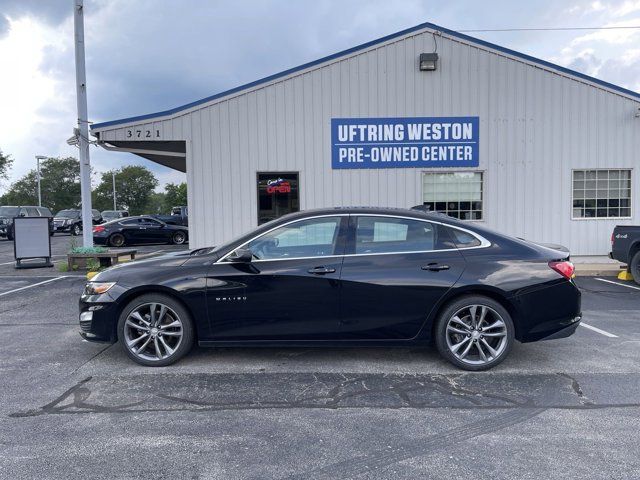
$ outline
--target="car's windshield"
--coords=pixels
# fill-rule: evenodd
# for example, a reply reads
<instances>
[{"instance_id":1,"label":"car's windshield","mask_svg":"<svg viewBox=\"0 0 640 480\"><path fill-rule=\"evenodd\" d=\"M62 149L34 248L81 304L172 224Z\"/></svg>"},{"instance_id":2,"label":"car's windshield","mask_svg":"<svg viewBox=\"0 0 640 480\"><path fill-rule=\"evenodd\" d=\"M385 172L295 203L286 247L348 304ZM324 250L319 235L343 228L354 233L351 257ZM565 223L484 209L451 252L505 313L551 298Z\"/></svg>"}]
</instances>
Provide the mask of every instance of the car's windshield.
<instances>
[{"instance_id":1,"label":"car's windshield","mask_svg":"<svg viewBox=\"0 0 640 480\"><path fill-rule=\"evenodd\" d=\"M18 216L19 212L19 208L17 207L3 206L1 207L0 208L0 216L7 217L13 217Z\"/></svg>"},{"instance_id":2,"label":"car's windshield","mask_svg":"<svg viewBox=\"0 0 640 480\"><path fill-rule=\"evenodd\" d=\"M78 211L74 210L60 210L56 215L56 217L73 218L77 217L78 215Z\"/></svg>"}]
</instances>

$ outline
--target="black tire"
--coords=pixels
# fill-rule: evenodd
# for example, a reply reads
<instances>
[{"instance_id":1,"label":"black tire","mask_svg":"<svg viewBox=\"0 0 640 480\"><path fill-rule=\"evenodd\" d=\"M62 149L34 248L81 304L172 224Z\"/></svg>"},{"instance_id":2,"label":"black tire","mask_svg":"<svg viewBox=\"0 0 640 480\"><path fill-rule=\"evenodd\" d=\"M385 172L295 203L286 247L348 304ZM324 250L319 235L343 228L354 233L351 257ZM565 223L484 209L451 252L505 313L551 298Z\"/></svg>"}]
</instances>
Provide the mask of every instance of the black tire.
<instances>
[{"instance_id":1,"label":"black tire","mask_svg":"<svg viewBox=\"0 0 640 480\"><path fill-rule=\"evenodd\" d=\"M113 233L108 239L108 244L113 247L119 248L124 246L126 242L125 238L122 234L118 233Z\"/></svg>"},{"instance_id":2,"label":"black tire","mask_svg":"<svg viewBox=\"0 0 640 480\"><path fill-rule=\"evenodd\" d=\"M14 238L12 234L8 233L7 234L7 240L12 241L14 240Z\"/></svg>"},{"instance_id":3,"label":"black tire","mask_svg":"<svg viewBox=\"0 0 640 480\"><path fill-rule=\"evenodd\" d=\"M631 273L636 284L640 285L640 251L638 251L633 256L629 266Z\"/></svg>"},{"instance_id":4,"label":"black tire","mask_svg":"<svg viewBox=\"0 0 640 480\"><path fill-rule=\"evenodd\" d=\"M78 236L79 235L81 230L79 225L78 224L74 224L71 228L70 231L71 235L76 236Z\"/></svg>"},{"instance_id":5,"label":"black tire","mask_svg":"<svg viewBox=\"0 0 640 480\"><path fill-rule=\"evenodd\" d=\"M128 356L135 362L141 365L158 367L167 366L174 363L187 354L191 349L193 345L195 337L193 322L189 313L181 303L168 295L151 293L153 294L145 294L135 298L123 309L118 321L117 332L118 338L122 347ZM126 344L125 328L125 324L131 312L146 304L160 304L164 305L175 312L179 318L182 324L182 338L175 351L165 358L154 360L148 360L139 356L132 352Z\"/></svg>"},{"instance_id":6,"label":"black tire","mask_svg":"<svg viewBox=\"0 0 640 480\"><path fill-rule=\"evenodd\" d=\"M435 344L441 356L457 367L465 370L474 371L488 370L502 362L508 355L513 345L515 329L511 318L507 310L499 303L491 298L480 295L467 295L456 299L447 304L437 317L434 329ZM467 363L472 360L461 360L453 353L448 344L447 337L448 333L447 328L450 319L454 318L457 313L472 305L487 307L500 317L503 322L506 333L503 337L505 342L502 346L499 354L491 359L479 364ZM478 340L468 334L467 337L473 338L473 343L483 341L483 336ZM482 335L479 331L473 335ZM464 336L460 335L461 340L465 340ZM487 337L490 343L494 340ZM477 349L475 354L481 353ZM479 357L477 361L483 361Z\"/></svg>"},{"instance_id":7,"label":"black tire","mask_svg":"<svg viewBox=\"0 0 640 480\"><path fill-rule=\"evenodd\" d=\"M187 236L185 232L181 231L177 231L172 235L171 239L171 243L175 245L181 245L185 243Z\"/></svg>"}]
</instances>

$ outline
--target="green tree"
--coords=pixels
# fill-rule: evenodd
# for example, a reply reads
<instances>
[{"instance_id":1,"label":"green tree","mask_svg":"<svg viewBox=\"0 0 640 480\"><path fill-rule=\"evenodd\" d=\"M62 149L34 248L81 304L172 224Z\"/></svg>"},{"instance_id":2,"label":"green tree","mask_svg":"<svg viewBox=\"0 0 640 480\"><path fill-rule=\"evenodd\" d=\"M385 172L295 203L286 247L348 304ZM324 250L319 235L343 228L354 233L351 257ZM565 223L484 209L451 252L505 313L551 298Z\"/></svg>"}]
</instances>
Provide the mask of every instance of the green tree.
<instances>
[{"instance_id":1,"label":"green tree","mask_svg":"<svg viewBox=\"0 0 640 480\"><path fill-rule=\"evenodd\" d=\"M72 157L64 158L48 158L41 163L41 189L43 206L49 207L54 213L60 210L68 208L78 208L80 204L80 168L78 160ZM35 170L31 170L20 179L12 184L7 192L2 198L2 203L12 205L37 205L38 198L37 191L37 174Z\"/></svg>"},{"instance_id":2,"label":"green tree","mask_svg":"<svg viewBox=\"0 0 640 480\"><path fill-rule=\"evenodd\" d=\"M187 184L183 182L179 184L168 183L165 187L165 198L164 209L166 213L169 213L172 207L177 206L187 206Z\"/></svg>"},{"instance_id":3,"label":"green tree","mask_svg":"<svg viewBox=\"0 0 640 480\"><path fill-rule=\"evenodd\" d=\"M13 160L10 155L4 154L0 148L0 180L7 180L9 171L13 164Z\"/></svg>"},{"instance_id":4,"label":"green tree","mask_svg":"<svg viewBox=\"0 0 640 480\"><path fill-rule=\"evenodd\" d=\"M116 195L117 209L127 209L131 215L137 215L146 213L150 198L158 182L152 172L143 166L127 166L115 171ZM113 201L112 171L102 172L100 182L94 192L95 208L102 210L113 209Z\"/></svg>"},{"instance_id":5,"label":"green tree","mask_svg":"<svg viewBox=\"0 0 640 480\"><path fill-rule=\"evenodd\" d=\"M149 197L149 199L145 211L150 214L159 214L163 213L166 199L166 194L162 192L152 192Z\"/></svg>"}]
</instances>

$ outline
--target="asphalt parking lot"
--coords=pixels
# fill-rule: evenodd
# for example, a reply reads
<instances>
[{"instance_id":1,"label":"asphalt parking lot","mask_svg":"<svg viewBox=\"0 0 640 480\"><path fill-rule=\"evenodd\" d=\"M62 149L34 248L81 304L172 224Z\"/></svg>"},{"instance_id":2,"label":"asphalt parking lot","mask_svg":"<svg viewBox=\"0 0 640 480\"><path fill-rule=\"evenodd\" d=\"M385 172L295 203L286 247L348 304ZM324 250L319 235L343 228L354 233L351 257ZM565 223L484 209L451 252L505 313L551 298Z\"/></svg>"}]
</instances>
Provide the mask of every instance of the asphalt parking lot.
<instances>
[{"instance_id":1,"label":"asphalt parking lot","mask_svg":"<svg viewBox=\"0 0 640 480\"><path fill-rule=\"evenodd\" d=\"M173 367L150 369L132 364L118 346L84 343L77 333L77 300L85 280L75 273L54 277L55 272L39 270L19 277L13 269L0 271L0 457L1 478L369 478L603 478L640 478L640 289L612 278L578 278L583 294L584 325L571 338L523 345L517 343L507 361L489 372L472 374L456 370L427 348L316 349L198 349Z\"/></svg>"}]
</instances>

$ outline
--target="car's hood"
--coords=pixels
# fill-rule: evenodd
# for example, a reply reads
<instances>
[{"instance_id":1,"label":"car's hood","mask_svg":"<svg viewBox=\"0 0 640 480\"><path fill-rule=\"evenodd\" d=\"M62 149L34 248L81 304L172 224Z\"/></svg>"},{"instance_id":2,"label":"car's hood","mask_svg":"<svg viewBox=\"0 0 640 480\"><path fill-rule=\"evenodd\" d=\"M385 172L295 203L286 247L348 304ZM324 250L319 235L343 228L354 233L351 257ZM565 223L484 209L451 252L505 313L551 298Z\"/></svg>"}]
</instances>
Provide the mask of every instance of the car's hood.
<instances>
[{"instance_id":1,"label":"car's hood","mask_svg":"<svg viewBox=\"0 0 640 480\"><path fill-rule=\"evenodd\" d=\"M158 269L165 268L174 268L179 267L189 260L190 256L190 251L182 251L180 252L170 253L146 259L137 260L132 262L118 264L101 272L91 280L94 281L115 282L129 278L136 279L157 273Z\"/></svg>"}]
</instances>

